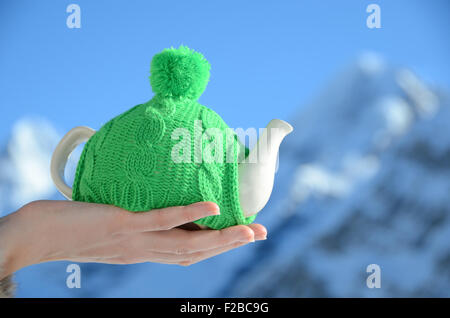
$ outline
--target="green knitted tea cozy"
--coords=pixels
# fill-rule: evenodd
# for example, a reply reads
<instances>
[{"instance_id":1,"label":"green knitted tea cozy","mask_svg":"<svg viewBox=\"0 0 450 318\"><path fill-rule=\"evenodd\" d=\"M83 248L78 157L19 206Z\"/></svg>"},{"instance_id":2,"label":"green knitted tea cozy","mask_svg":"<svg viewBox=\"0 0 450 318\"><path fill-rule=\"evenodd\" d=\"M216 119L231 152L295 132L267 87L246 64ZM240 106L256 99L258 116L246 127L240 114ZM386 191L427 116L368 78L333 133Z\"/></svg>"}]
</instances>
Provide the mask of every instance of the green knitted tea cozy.
<instances>
[{"instance_id":1,"label":"green knitted tea cozy","mask_svg":"<svg viewBox=\"0 0 450 318\"><path fill-rule=\"evenodd\" d=\"M152 209L189 204L200 201L213 201L219 205L221 214L200 219L196 223L215 229L254 222L255 216L245 217L239 203L238 161L248 156L248 150L218 114L197 102L209 80L210 65L203 55L184 46L166 49L153 57L150 70L150 81L154 95L150 101L132 108L107 122L88 140L83 149L77 168L73 186L72 199L78 201L111 204L134 212L147 211Z\"/></svg>"}]
</instances>

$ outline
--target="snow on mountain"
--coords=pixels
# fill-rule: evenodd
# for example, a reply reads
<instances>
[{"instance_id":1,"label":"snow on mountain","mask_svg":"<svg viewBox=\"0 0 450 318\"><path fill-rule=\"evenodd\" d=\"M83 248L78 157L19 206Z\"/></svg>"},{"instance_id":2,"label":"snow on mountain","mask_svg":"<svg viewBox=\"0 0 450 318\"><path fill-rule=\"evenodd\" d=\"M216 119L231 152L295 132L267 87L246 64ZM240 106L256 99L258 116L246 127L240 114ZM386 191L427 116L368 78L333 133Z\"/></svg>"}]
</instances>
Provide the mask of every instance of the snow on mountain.
<instances>
[{"instance_id":1,"label":"snow on mountain","mask_svg":"<svg viewBox=\"0 0 450 318\"><path fill-rule=\"evenodd\" d=\"M0 216L13 211L22 205L33 200L51 197L55 192L55 188L50 176L50 160L52 152L60 137L52 125L45 120L40 118L25 118L15 123L12 129L11 136L5 150L0 155Z\"/></svg>"},{"instance_id":2,"label":"snow on mountain","mask_svg":"<svg viewBox=\"0 0 450 318\"><path fill-rule=\"evenodd\" d=\"M293 123L295 129L280 150L280 167L272 199L258 221L269 224L269 238L254 253L249 263L237 270L233 279L217 294L221 296L280 296L293 297L310 296L343 297L450 296L450 290L450 167L450 106L448 97L429 88L409 70L389 67L378 57L370 55L363 57L333 81L313 104L307 106ZM377 264L381 267L382 289L369 289L366 285L368 264Z\"/></svg>"}]
</instances>

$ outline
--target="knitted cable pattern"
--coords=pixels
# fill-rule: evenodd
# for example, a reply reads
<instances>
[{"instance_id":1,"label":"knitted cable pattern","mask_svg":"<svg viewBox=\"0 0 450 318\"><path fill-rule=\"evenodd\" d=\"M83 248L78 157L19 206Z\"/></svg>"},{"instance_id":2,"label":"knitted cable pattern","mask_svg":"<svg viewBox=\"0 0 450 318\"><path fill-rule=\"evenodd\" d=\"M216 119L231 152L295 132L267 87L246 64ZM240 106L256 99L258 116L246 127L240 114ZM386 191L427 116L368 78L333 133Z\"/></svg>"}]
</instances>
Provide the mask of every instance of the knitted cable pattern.
<instances>
[{"instance_id":1,"label":"knitted cable pattern","mask_svg":"<svg viewBox=\"0 0 450 318\"><path fill-rule=\"evenodd\" d=\"M189 204L200 201L213 201L219 205L222 214L201 219L195 222L215 229L219 229L239 224L250 224L256 216L244 217L239 201L239 189L238 166L239 160L248 155L248 150L218 114L196 101L206 87L209 77L209 64L202 55L185 47L167 49L153 57L150 78L155 96L146 103L138 105L109 121L90 138L84 147L76 171L72 196L74 200L116 205L130 211L139 212L159 208Z\"/></svg>"}]
</instances>

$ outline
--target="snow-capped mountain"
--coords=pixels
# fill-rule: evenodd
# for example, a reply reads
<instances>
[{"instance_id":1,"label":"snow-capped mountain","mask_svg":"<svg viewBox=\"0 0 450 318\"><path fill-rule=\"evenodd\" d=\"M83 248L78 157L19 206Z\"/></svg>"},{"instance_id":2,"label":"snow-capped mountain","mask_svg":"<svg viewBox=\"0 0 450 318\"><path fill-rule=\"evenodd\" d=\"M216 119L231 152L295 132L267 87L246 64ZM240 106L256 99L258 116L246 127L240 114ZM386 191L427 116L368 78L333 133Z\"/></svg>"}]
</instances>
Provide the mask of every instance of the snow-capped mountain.
<instances>
[{"instance_id":1,"label":"snow-capped mountain","mask_svg":"<svg viewBox=\"0 0 450 318\"><path fill-rule=\"evenodd\" d=\"M237 270L234 278L217 294L221 296L272 296L299 297L306 296L347 297L450 296L450 143L450 105L448 96L431 89L409 70L393 68L374 55L365 55L332 82L314 103L304 108L293 123L294 130L280 150L280 167L271 203L262 213L258 221L269 225L269 238L254 253L249 263ZM370 263L381 267L381 289L369 289L365 283L369 273L365 270Z\"/></svg>"}]
</instances>

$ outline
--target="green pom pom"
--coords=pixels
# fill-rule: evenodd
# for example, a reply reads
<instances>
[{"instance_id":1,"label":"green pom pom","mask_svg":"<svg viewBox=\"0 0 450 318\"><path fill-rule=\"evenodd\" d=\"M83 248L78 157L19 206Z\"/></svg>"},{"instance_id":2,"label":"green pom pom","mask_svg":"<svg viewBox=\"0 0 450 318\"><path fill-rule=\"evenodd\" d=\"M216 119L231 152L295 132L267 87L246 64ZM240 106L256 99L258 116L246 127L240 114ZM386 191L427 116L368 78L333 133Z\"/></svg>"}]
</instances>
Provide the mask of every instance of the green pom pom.
<instances>
[{"instance_id":1,"label":"green pom pom","mask_svg":"<svg viewBox=\"0 0 450 318\"><path fill-rule=\"evenodd\" d=\"M185 46L181 46L177 49L172 48L163 50L161 53L155 55L152 60L150 74L151 72L150 81L153 92L158 95L164 97L174 97L172 98L184 97L197 100L205 89L209 79L209 75L210 65L203 55Z\"/></svg>"}]
</instances>

